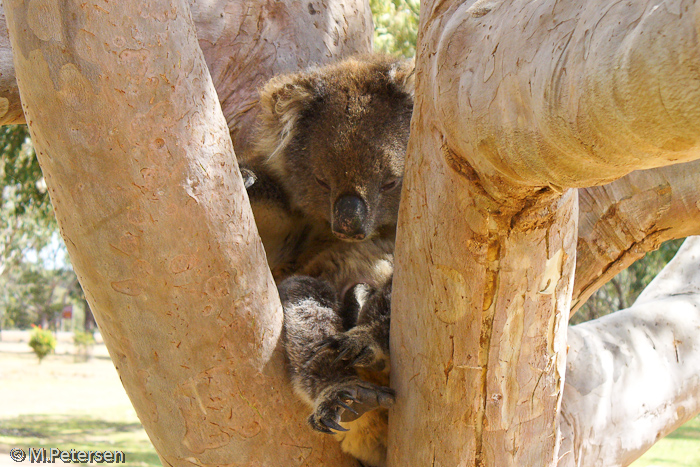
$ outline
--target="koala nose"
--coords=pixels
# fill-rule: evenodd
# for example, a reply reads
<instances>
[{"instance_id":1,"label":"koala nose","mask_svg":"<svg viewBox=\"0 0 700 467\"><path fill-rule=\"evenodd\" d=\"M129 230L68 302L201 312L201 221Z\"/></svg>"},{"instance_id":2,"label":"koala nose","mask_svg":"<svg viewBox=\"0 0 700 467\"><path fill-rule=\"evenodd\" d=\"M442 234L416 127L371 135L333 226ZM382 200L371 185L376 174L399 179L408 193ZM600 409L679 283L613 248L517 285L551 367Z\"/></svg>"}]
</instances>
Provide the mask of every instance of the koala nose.
<instances>
[{"instance_id":1,"label":"koala nose","mask_svg":"<svg viewBox=\"0 0 700 467\"><path fill-rule=\"evenodd\" d=\"M367 207L364 201L356 196L350 195L346 195L339 198L334 205L332 224L332 230L337 237L344 240L363 240L367 234L365 227L368 211Z\"/></svg>"}]
</instances>

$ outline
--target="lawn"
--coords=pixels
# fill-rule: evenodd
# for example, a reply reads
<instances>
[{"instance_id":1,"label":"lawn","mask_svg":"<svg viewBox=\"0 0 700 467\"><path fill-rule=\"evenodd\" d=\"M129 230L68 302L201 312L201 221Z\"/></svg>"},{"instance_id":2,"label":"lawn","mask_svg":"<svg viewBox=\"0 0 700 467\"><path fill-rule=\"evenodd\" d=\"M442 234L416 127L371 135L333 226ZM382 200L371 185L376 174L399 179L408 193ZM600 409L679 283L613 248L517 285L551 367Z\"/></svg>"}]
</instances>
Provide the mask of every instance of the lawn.
<instances>
[{"instance_id":1,"label":"lawn","mask_svg":"<svg viewBox=\"0 0 700 467\"><path fill-rule=\"evenodd\" d=\"M14 447L18 447L27 452L29 447L34 449L43 448L51 448L100 451L123 451L127 465L137 467L161 466L160 461L143 428L138 419L118 420L103 413L100 418L83 415L30 415L0 420L0 452L7 452Z\"/></svg>"},{"instance_id":2,"label":"lawn","mask_svg":"<svg viewBox=\"0 0 700 467\"><path fill-rule=\"evenodd\" d=\"M74 363L72 342L68 336L60 336L56 355L50 355L39 365L27 344L27 338L20 334L4 331L0 347L0 405L0 467L24 465L29 463L16 464L8 459L11 448L50 448L105 451L118 450L125 452L127 466L140 467L161 466L159 460L124 391L104 346L96 346L92 361L85 363ZM641 458L631 467L700 467L700 418L696 418L659 442Z\"/></svg>"},{"instance_id":3,"label":"lawn","mask_svg":"<svg viewBox=\"0 0 700 467\"><path fill-rule=\"evenodd\" d=\"M630 466L632 467L700 467L700 416L687 423L657 443L639 459Z\"/></svg>"},{"instance_id":4,"label":"lawn","mask_svg":"<svg viewBox=\"0 0 700 467\"><path fill-rule=\"evenodd\" d=\"M160 461L122 387L117 374L103 345L95 346L93 359L86 363L76 363L73 356L74 350L70 336L59 334L56 354L46 357L40 365L28 346L26 333L3 331L0 346L0 405L0 467L29 465L28 460L21 464L16 464L9 459L10 449L51 448L102 451L124 451L127 466L137 467L160 466Z\"/></svg>"}]
</instances>

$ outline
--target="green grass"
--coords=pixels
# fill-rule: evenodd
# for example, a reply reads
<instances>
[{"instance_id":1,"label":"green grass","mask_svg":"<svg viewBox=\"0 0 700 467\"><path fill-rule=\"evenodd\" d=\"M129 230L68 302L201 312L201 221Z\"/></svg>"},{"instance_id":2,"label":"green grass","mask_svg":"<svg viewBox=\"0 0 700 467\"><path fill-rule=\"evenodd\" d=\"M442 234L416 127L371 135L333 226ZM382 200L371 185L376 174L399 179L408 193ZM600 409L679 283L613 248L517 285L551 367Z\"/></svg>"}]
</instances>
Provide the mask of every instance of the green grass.
<instances>
[{"instance_id":1,"label":"green grass","mask_svg":"<svg viewBox=\"0 0 700 467\"><path fill-rule=\"evenodd\" d=\"M0 452L8 452L13 447L28 448L50 448L54 447L65 450L119 450L124 452L126 457L126 465L136 467L159 467L161 463L140 423L131 420L111 418L107 420L85 415L26 415L14 418L0 419ZM700 467L700 416L690 421L668 436L660 441L630 467Z\"/></svg>"},{"instance_id":2,"label":"green grass","mask_svg":"<svg viewBox=\"0 0 700 467\"><path fill-rule=\"evenodd\" d=\"M697 417L679 428L665 438L656 443L652 448L629 467L700 467L700 417Z\"/></svg>"},{"instance_id":3,"label":"green grass","mask_svg":"<svg viewBox=\"0 0 700 467\"><path fill-rule=\"evenodd\" d=\"M141 424L132 420L106 420L84 415L26 415L18 417L0 420L0 452L8 452L12 448L20 447L26 452L28 448L58 448L64 450L77 449L75 450L124 451L127 465L137 467L161 466L160 461Z\"/></svg>"}]
</instances>

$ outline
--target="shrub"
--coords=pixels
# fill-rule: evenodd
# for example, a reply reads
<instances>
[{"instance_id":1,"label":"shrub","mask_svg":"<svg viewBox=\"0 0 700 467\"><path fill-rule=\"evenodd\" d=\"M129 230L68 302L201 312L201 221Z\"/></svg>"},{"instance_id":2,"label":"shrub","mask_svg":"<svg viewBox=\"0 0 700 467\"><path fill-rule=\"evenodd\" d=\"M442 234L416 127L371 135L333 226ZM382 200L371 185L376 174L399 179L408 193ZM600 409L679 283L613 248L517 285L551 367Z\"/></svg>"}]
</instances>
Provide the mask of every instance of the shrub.
<instances>
[{"instance_id":1,"label":"shrub","mask_svg":"<svg viewBox=\"0 0 700 467\"><path fill-rule=\"evenodd\" d=\"M34 326L30 336L29 345L37 356L39 360L39 363L49 354L55 350L56 340L52 332L48 330L44 330L40 327Z\"/></svg>"}]
</instances>

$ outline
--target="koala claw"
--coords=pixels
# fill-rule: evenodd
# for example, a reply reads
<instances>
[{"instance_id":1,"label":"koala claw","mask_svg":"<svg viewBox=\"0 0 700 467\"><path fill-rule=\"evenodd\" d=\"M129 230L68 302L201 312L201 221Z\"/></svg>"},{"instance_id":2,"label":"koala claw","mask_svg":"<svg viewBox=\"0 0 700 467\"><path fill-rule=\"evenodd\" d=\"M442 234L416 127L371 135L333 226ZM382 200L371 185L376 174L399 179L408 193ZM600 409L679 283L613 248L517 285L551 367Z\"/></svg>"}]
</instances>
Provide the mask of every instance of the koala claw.
<instances>
[{"instance_id":1,"label":"koala claw","mask_svg":"<svg viewBox=\"0 0 700 467\"><path fill-rule=\"evenodd\" d=\"M335 421L333 419L325 418L321 420L323 424L327 426L329 428L338 431L346 432L350 430L343 427Z\"/></svg>"},{"instance_id":2,"label":"koala claw","mask_svg":"<svg viewBox=\"0 0 700 467\"><path fill-rule=\"evenodd\" d=\"M350 347L344 347L346 348L342 348L336 357L331 364L335 364L342 360L347 360L345 357L352 352L353 349Z\"/></svg>"},{"instance_id":3,"label":"koala claw","mask_svg":"<svg viewBox=\"0 0 700 467\"><path fill-rule=\"evenodd\" d=\"M347 422L355 420L365 413L380 407L390 408L395 400L395 393L393 389L358 380L354 380L342 384L334 388L330 388L322 393L317 404L316 409L310 416L308 421L312 428L323 433L333 434L334 431L349 431L340 425L340 421Z\"/></svg>"},{"instance_id":4,"label":"koala claw","mask_svg":"<svg viewBox=\"0 0 700 467\"><path fill-rule=\"evenodd\" d=\"M354 414L359 416L359 413L349 405L345 403L341 400L338 400L338 404L346 410ZM353 400L354 400L356 401L357 400L353 398Z\"/></svg>"}]
</instances>

